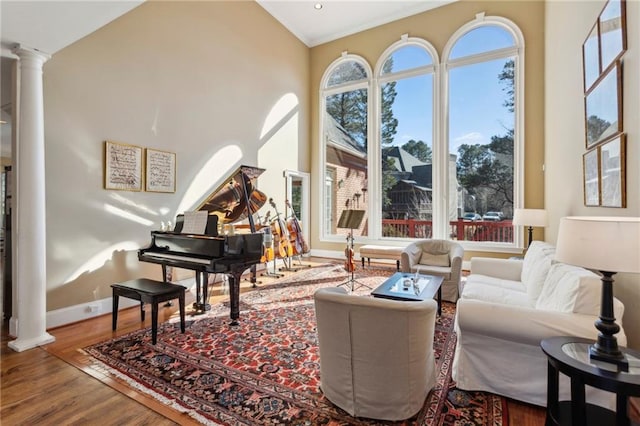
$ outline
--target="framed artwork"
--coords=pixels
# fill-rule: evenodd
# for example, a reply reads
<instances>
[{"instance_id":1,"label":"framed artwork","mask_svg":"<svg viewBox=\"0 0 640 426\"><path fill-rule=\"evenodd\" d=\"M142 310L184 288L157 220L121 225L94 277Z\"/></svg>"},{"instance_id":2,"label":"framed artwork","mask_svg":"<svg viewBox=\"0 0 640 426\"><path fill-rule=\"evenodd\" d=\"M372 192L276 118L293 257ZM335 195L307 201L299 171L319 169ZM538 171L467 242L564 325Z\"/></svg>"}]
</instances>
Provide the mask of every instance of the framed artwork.
<instances>
[{"instance_id":1,"label":"framed artwork","mask_svg":"<svg viewBox=\"0 0 640 426\"><path fill-rule=\"evenodd\" d=\"M138 191L142 191L142 147L127 144L105 141L104 185L106 189Z\"/></svg>"},{"instance_id":2,"label":"framed artwork","mask_svg":"<svg viewBox=\"0 0 640 426\"><path fill-rule=\"evenodd\" d=\"M600 206L600 190L599 173L598 166L599 168L598 148L594 148L583 155L583 174L584 196L584 202L585 206Z\"/></svg>"},{"instance_id":3,"label":"framed artwork","mask_svg":"<svg viewBox=\"0 0 640 426\"><path fill-rule=\"evenodd\" d=\"M176 153L146 148L146 191L153 192L175 192L176 188Z\"/></svg>"},{"instance_id":4,"label":"framed artwork","mask_svg":"<svg viewBox=\"0 0 640 426\"><path fill-rule=\"evenodd\" d=\"M585 110L586 148L589 149L602 142L622 132L622 96L621 83L622 77L621 64L619 61L597 80L593 87L585 96Z\"/></svg>"},{"instance_id":5,"label":"framed artwork","mask_svg":"<svg viewBox=\"0 0 640 426\"><path fill-rule=\"evenodd\" d=\"M601 198L601 206L622 208L626 207L626 174L625 165L626 161L625 156L625 134L620 134L619 136L600 146L599 151Z\"/></svg>"},{"instance_id":6,"label":"framed artwork","mask_svg":"<svg viewBox=\"0 0 640 426\"><path fill-rule=\"evenodd\" d=\"M627 46L626 39L626 4L625 0L609 0L606 4L598 19L601 65L601 72L607 70L615 61L619 59L626 50Z\"/></svg>"},{"instance_id":7,"label":"framed artwork","mask_svg":"<svg viewBox=\"0 0 640 426\"><path fill-rule=\"evenodd\" d=\"M623 55L627 48L626 21L626 0L609 0L601 12L583 44L583 68L584 90L585 93L589 92L598 78L611 67Z\"/></svg>"},{"instance_id":8,"label":"framed artwork","mask_svg":"<svg viewBox=\"0 0 640 426\"><path fill-rule=\"evenodd\" d=\"M598 24L596 23L593 27L589 35L583 45L583 50L584 90L585 94L593 85L598 78L601 71L600 62L600 49L598 33Z\"/></svg>"}]
</instances>

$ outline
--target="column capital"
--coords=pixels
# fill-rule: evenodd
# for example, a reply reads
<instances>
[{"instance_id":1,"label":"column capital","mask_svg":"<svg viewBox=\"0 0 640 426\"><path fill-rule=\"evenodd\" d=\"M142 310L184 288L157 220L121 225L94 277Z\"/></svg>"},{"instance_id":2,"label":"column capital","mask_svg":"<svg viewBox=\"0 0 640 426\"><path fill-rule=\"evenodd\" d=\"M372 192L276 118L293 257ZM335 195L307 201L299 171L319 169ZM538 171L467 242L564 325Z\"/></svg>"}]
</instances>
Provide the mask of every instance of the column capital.
<instances>
[{"instance_id":1,"label":"column capital","mask_svg":"<svg viewBox=\"0 0 640 426\"><path fill-rule=\"evenodd\" d=\"M12 49L12 53L16 55L21 60L25 59L29 59L38 60L42 64L51 58L51 55L33 48L28 47L18 44L16 44Z\"/></svg>"}]
</instances>

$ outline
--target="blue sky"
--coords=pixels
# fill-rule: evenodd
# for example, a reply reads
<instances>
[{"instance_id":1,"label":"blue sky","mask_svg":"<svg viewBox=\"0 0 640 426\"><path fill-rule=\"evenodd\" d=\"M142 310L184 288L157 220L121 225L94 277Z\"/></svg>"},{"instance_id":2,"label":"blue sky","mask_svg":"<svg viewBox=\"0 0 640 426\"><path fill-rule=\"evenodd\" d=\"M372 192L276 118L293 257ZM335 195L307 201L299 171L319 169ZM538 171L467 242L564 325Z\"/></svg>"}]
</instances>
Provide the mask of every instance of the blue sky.
<instances>
[{"instance_id":1,"label":"blue sky","mask_svg":"<svg viewBox=\"0 0 640 426\"><path fill-rule=\"evenodd\" d=\"M498 77L503 68L505 59L451 69L449 82L450 108L450 152L455 153L461 144L488 144L492 136L506 134L506 128L513 128L513 115L502 105L506 98L503 84L499 82ZM430 143L432 138L432 76L421 76L399 81L396 87L397 95L393 108L395 117L399 120L394 145L401 145L412 139ZM496 27L483 27L475 30L462 37L452 51L452 58L513 45L511 35ZM417 61L422 65L432 62L423 55L416 55L418 48L404 48L394 54L394 70L411 68Z\"/></svg>"}]
</instances>

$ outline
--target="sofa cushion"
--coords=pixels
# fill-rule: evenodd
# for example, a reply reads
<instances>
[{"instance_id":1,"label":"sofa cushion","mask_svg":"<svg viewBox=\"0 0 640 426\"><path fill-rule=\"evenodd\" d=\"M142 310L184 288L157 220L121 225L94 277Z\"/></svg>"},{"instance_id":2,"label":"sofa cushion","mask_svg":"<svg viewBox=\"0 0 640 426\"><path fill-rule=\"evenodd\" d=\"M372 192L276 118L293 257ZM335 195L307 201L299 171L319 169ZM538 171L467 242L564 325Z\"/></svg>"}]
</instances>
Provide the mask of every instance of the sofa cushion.
<instances>
[{"instance_id":1,"label":"sofa cushion","mask_svg":"<svg viewBox=\"0 0 640 426\"><path fill-rule=\"evenodd\" d=\"M577 313L598 316L600 311L601 299L601 281L598 275L586 269L562 263L555 263L550 268L539 297L536 303L536 309L556 311L570 313Z\"/></svg>"},{"instance_id":2,"label":"sofa cushion","mask_svg":"<svg viewBox=\"0 0 640 426\"><path fill-rule=\"evenodd\" d=\"M426 252L422 252L422 254L418 263L421 265L433 266L450 267L450 262L449 255L448 253L440 254L434 254Z\"/></svg>"},{"instance_id":3,"label":"sofa cushion","mask_svg":"<svg viewBox=\"0 0 640 426\"><path fill-rule=\"evenodd\" d=\"M467 281L464 286L462 295L462 299L470 299L499 304L504 304L512 306L519 306L533 308L534 305L528 296L526 292L516 290L509 288L483 284L478 282Z\"/></svg>"},{"instance_id":4,"label":"sofa cushion","mask_svg":"<svg viewBox=\"0 0 640 426\"><path fill-rule=\"evenodd\" d=\"M528 249L523 261L521 279L526 289L527 293L532 300L534 304L540 294L549 270L553 261L555 254L555 247L545 242L537 241L533 241Z\"/></svg>"},{"instance_id":5,"label":"sofa cushion","mask_svg":"<svg viewBox=\"0 0 640 426\"><path fill-rule=\"evenodd\" d=\"M504 279L494 277L480 274L472 274L467 277L466 282L482 284L482 285L493 286L514 290L526 293L526 290L523 284L519 281L515 281Z\"/></svg>"}]
</instances>

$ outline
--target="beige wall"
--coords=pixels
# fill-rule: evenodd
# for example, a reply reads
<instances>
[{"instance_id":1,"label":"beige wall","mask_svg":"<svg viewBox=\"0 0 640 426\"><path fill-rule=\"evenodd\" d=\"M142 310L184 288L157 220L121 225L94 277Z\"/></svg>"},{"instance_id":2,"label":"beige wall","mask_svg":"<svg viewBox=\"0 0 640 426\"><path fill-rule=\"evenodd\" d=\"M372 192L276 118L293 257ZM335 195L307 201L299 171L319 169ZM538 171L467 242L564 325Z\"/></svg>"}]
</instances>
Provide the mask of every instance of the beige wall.
<instances>
[{"instance_id":1,"label":"beige wall","mask_svg":"<svg viewBox=\"0 0 640 426\"><path fill-rule=\"evenodd\" d=\"M562 2L551 1L546 3L546 24L545 115L545 163L546 167L545 204L550 216L550 225L547 229L546 240L555 244L560 218L568 215L587 216L640 216L640 104L638 94L640 90L640 26L640 1L627 1L628 50L623 57L623 121L624 131L627 135L627 205L625 209L585 207L583 202L582 171L582 156L585 151L584 140L584 113L582 79L582 45L606 1ZM615 277L614 294L626 304L623 324L628 335L628 344L637 350L640 346L640 274L619 274Z\"/></svg>"},{"instance_id":2,"label":"beige wall","mask_svg":"<svg viewBox=\"0 0 640 426\"><path fill-rule=\"evenodd\" d=\"M536 1L499 2L487 1L460 1L325 44L311 49L311 131L312 151L314 158L311 164L314 180L320 176L319 164L316 159L319 152L318 123L318 110L320 82L326 68L345 51L364 57L373 68L386 48L400 39L403 34L424 39L432 43L441 57L445 44L458 28L475 19L476 14L483 12L488 16L501 16L512 20L522 31L525 41L525 160L525 207L542 208L544 200L544 180L542 169L544 154L544 90L544 3ZM312 245L314 249L341 250L338 244L319 241L317 227L312 230ZM320 222L321 209L314 209L312 213L312 225ZM312 200L318 199L318 184L312 186ZM534 238L542 239L542 230L536 229ZM464 254L466 259L479 254L468 251Z\"/></svg>"},{"instance_id":3,"label":"beige wall","mask_svg":"<svg viewBox=\"0 0 640 426\"><path fill-rule=\"evenodd\" d=\"M110 297L110 283L141 276L160 276L160 266L137 261L137 249L149 243L151 230L158 229L161 221L174 220L176 214L196 207L201 199L239 164L262 166L279 179L266 193L284 192L283 168L308 171L308 104L309 49L254 2L147 2L98 31L55 54L44 66L46 164L47 242L47 310L51 311ZM105 139L177 153L177 192L170 194L141 192L109 191L103 189L103 143ZM288 149L278 148L286 142Z\"/></svg>"}]
</instances>

